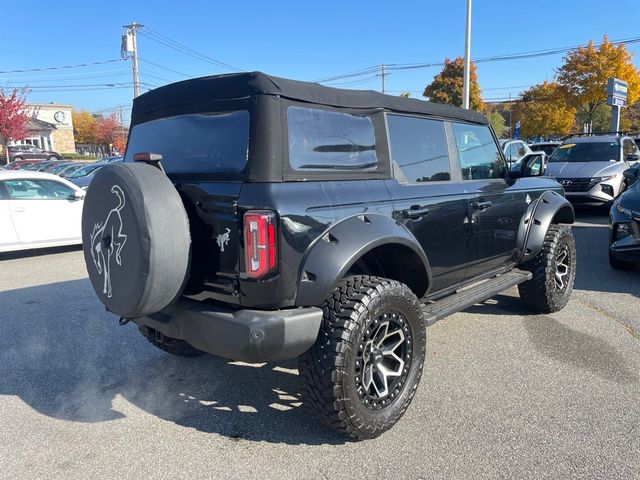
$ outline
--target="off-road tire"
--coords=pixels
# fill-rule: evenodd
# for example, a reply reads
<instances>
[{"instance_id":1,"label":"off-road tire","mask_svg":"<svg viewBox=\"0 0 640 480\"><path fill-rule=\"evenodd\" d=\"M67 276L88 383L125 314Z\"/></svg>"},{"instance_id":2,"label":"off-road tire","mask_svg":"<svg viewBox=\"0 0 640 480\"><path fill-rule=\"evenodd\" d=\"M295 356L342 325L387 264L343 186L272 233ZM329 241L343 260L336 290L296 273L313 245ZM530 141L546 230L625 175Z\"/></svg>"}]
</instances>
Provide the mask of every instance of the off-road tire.
<instances>
[{"instance_id":1,"label":"off-road tire","mask_svg":"<svg viewBox=\"0 0 640 480\"><path fill-rule=\"evenodd\" d=\"M551 225L546 234L542 249L534 258L520 265L519 268L530 271L533 275L532 279L518 285L519 294L524 304L532 309L542 313L554 313L565 307L569 300L574 285L576 270L576 247L571 228L565 225ZM563 283L565 287L561 288L556 283L556 274L559 270L559 255L568 254L567 263L569 268Z\"/></svg>"},{"instance_id":2,"label":"off-road tire","mask_svg":"<svg viewBox=\"0 0 640 480\"><path fill-rule=\"evenodd\" d=\"M205 354L206 352L199 350L182 340L163 336L162 341L158 341L154 336L151 330L144 326L138 326L140 333L152 344L156 347L168 353L182 357L196 357Z\"/></svg>"},{"instance_id":3,"label":"off-road tire","mask_svg":"<svg viewBox=\"0 0 640 480\"><path fill-rule=\"evenodd\" d=\"M341 280L322 305L324 315L316 343L299 359L299 372L305 382L302 388L304 403L332 428L356 439L375 438L390 428L402 417L413 398L421 377L425 356L426 345L425 328L420 303L412 291L405 285L397 281L371 276L352 276ZM407 344L398 343L394 349L397 354L399 347L406 362L398 364L401 374L388 382L387 395L378 397L379 401L371 400L365 389L365 366L374 365L373 372L379 372L381 363L375 363L373 355L363 355L364 345L377 346L378 352L387 350L379 347L376 339L385 322L388 326L383 338L393 338L399 329L403 331L395 340L400 341L400 335ZM393 319L395 331L388 335ZM364 338L373 338L368 343Z\"/></svg>"},{"instance_id":4,"label":"off-road tire","mask_svg":"<svg viewBox=\"0 0 640 480\"><path fill-rule=\"evenodd\" d=\"M609 252L609 263L612 268L616 270L629 271L635 270L637 264L633 263L620 260L615 257Z\"/></svg>"}]
</instances>

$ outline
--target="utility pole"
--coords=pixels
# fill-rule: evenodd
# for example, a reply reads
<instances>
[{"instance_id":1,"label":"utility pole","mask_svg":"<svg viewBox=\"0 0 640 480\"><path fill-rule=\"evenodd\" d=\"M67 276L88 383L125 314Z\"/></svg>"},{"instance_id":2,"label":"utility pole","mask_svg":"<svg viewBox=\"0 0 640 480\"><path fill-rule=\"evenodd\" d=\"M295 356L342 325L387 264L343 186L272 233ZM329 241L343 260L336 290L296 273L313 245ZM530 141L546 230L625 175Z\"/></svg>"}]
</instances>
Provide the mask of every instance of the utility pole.
<instances>
[{"instance_id":1,"label":"utility pole","mask_svg":"<svg viewBox=\"0 0 640 480\"><path fill-rule=\"evenodd\" d=\"M385 69L385 65L381 65L381 78L382 90L381 90L384 95L385 92L385 75L386 77Z\"/></svg>"},{"instance_id":2,"label":"utility pole","mask_svg":"<svg viewBox=\"0 0 640 480\"><path fill-rule=\"evenodd\" d=\"M137 44L136 32L139 28L144 27L144 25L133 22L131 24L122 26L127 30L123 33L122 52L122 59L132 59L133 80L134 92L134 98L139 95L139 82L138 67Z\"/></svg>"},{"instance_id":3,"label":"utility pole","mask_svg":"<svg viewBox=\"0 0 640 480\"><path fill-rule=\"evenodd\" d=\"M465 109L469 109L470 81L470 53L471 31L471 16L472 0L467 0L466 23L465 48L463 83L463 103L462 107Z\"/></svg>"}]
</instances>

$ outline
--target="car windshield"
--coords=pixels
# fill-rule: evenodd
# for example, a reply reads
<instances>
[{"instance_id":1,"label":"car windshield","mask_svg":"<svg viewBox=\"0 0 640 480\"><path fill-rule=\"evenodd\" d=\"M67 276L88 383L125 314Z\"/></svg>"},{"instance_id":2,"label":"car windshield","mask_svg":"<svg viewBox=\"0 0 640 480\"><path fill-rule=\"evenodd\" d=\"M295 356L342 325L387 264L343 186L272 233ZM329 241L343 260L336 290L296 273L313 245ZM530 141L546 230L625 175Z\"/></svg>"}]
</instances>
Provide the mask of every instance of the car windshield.
<instances>
[{"instance_id":1,"label":"car windshield","mask_svg":"<svg viewBox=\"0 0 640 480\"><path fill-rule=\"evenodd\" d=\"M555 150L549 160L549 162L597 162L618 161L620 158L620 147L618 142L590 142L588 143L567 143L560 146Z\"/></svg>"},{"instance_id":2,"label":"car windshield","mask_svg":"<svg viewBox=\"0 0 640 480\"><path fill-rule=\"evenodd\" d=\"M75 178L82 177L88 175L92 173L96 170L102 167L104 165L100 165L92 164L93 165L88 165L80 168L68 176L68 178Z\"/></svg>"}]
</instances>

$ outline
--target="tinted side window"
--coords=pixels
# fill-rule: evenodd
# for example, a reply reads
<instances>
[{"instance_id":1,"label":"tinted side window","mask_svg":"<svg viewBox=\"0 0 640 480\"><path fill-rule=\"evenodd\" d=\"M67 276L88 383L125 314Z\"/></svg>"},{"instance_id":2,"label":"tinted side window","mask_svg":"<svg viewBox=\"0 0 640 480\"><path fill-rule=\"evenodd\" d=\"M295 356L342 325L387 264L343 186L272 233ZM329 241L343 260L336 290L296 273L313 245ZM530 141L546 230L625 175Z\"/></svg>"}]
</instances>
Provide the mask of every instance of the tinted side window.
<instances>
[{"instance_id":1,"label":"tinted side window","mask_svg":"<svg viewBox=\"0 0 640 480\"><path fill-rule=\"evenodd\" d=\"M248 111L234 111L234 112L210 114L188 114L154 120L136 125L132 128L125 157L126 161L132 162L135 153L144 152L158 153L163 156L162 165L168 173L232 173L241 172L246 166L248 153L250 117Z\"/></svg>"},{"instance_id":2,"label":"tinted side window","mask_svg":"<svg viewBox=\"0 0 640 480\"><path fill-rule=\"evenodd\" d=\"M298 170L355 170L374 171L377 167L377 158L375 148L375 138L373 122L369 117L346 113L291 106L287 111L289 154L289 160L292 168Z\"/></svg>"},{"instance_id":3,"label":"tinted side window","mask_svg":"<svg viewBox=\"0 0 640 480\"><path fill-rule=\"evenodd\" d=\"M636 147L635 143L631 140L626 138L623 142L623 151L625 159L630 154L632 154L636 152Z\"/></svg>"},{"instance_id":4,"label":"tinted side window","mask_svg":"<svg viewBox=\"0 0 640 480\"><path fill-rule=\"evenodd\" d=\"M443 121L396 115L387 115L390 148L392 161L398 166L408 182L422 182L450 180L450 166L444 125Z\"/></svg>"},{"instance_id":5,"label":"tinted side window","mask_svg":"<svg viewBox=\"0 0 640 480\"><path fill-rule=\"evenodd\" d=\"M474 125L469 124L453 123L453 128L461 166L462 178L466 180L504 178L505 172L505 165L500 155L500 152L490 131L488 126Z\"/></svg>"}]
</instances>

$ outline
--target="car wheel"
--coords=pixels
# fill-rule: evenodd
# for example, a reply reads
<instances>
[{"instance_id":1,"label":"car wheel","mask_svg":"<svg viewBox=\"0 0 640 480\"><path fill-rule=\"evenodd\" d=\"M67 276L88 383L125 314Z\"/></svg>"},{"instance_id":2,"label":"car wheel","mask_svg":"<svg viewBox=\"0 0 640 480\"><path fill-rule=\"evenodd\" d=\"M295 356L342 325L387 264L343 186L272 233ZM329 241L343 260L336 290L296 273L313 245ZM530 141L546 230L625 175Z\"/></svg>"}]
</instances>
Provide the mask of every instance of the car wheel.
<instances>
[{"instance_id":1,"label":"car wheel","mask_svg":"<svg viewBox=\"0 0 640 480\"><path fill-rule=\"evenodd\" d=\"M12 162L21 161L23 160L23 158L19 156L17 156L13 158L12 161Z\"/></svg>"},{"instance_id":2,"label":"car wheel","mask_svg":"<svg viewBox=\"0 0 640 480\"><path fill-rule=\"evenodd\" d=\"M156 331L144 326L138 326L140 333L153 345L161 350L174 355L182 357L197 357L205 354L206 352L199 350L182 340L168 337L163 335L157 336Z\"/></svg>"},{"instance_id":3,"label":"car wheel","mask_svg":"<svg viewBox=\"0 0 640 480\"><path fill-rule=\"evenodd\" d=\"M56 155L52 155L50 156L49 156L47 160L50 161L54 161L59 160L59 157L55 156Z\"/></svg>"},{"instance_id":4,"label":"car wheel","mask_svg":"<svg viewBox=\"0 0 640 480\"><path fill-rule=\"evenodd\" d=\"M421 377L425 356L426 343L423 316L419 301L407 286L397 281L369 276L353 276L342 279L322 305L324 315L316 343L299 360L299 371L305 382L302 392L305 403L328 425L338 431L357 439L375 438L393 426L402 416L413 399Z\"/></svg>"},{"instance_id":5,"label":"car wheel","mask_svg":"<svg viewBox=\"0 0 640 480\"><path fill-rule=\"evenodd\" d=\"M624 261L618 259L609 252L609 263L612 268L616 270L630 271L636 269L636 264L634 263Z\"/></svg>"},{"instance_id":6,"label":"car wheel","mask_svg":"<svg viewBox=\"0 0 640 480\"><path fill-rule=\"evenodd\" d=\"M528 307L543 313L550 313L560 311L568 302L574 285L576 269L576 248L575 241L570 227L563 225L550 225L544 240L543 247L539 254L532 259L522 264L519 268L530 271L533 275L532 279L518 285L519 293L522 300Z\"/></svg>"}]
</instances>

